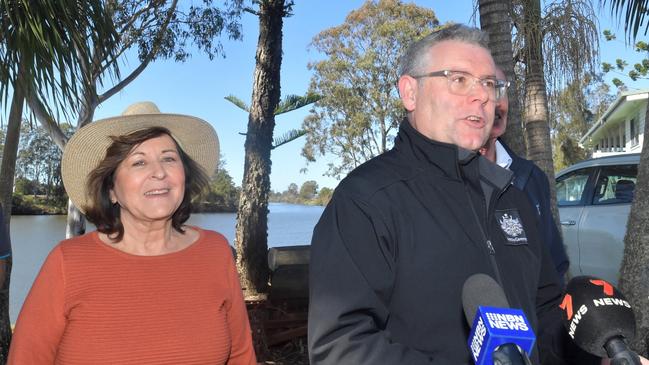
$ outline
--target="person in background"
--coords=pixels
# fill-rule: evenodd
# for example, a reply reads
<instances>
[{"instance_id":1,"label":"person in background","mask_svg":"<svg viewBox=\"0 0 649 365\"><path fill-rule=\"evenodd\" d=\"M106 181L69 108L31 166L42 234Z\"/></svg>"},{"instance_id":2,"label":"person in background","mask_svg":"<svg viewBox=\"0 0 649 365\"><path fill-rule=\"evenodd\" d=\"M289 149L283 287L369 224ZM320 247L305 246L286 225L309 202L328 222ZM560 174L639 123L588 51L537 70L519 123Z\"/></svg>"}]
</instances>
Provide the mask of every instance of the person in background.
<instances>
[{"instance_id":1,"label":"person in background","mask_svg":"<svg viewBox=\"0 0 649 365\"><path fill-rule=\"evenodd\" d=\"M218 138L212 127L204 120L184 115L162 114L152 102L131 105L122 116L96 121L82 128L70 139L63 154L62 175L65 188L71 200L97 227L96 231L61 242L49 254L25 301L17 321L8 361L11 365L44 364L227 364L256 364L247 314L230 247L222 234L185 224L190 215L192 199L198 197L207 184L207 174L215 169L218 159Z\"/></svg>"},{"instance_id":2,"label":"person in background","mask_svg":"<svg viewBox=\"0 0 649 365\"><path fill-rule=\"evenodd\" d=\"M565 287L565 276L569 267L569 262L562 239L552 214L551 206L549 181L545 173L531 161L517 156L499 137L505 133L508 119L508 97L506 92L496 104L494 125L487 143L480 151L483 156L502 167L511 170L514 174L513 185L525 192L530 202L536 209L542 242L546 244L555 267L559 275L561 286ZM501 69L496 68L496 77L506 81L506 76Z\"/></svg>"}]
</instances>

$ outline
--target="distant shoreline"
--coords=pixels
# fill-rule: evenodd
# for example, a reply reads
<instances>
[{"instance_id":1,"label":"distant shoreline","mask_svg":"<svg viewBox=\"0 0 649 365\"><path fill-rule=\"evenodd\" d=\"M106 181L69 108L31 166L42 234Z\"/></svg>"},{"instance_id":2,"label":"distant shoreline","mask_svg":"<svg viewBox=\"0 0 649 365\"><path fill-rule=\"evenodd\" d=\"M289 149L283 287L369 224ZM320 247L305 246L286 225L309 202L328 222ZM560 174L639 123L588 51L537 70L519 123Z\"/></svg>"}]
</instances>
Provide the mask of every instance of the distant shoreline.
<instances>
[{"instance_id":1,"label":"distant shoreline","mask_svg":"<svg viewBox=\"0 0 649 365\"><path fill-rule=\"evenodd\" d=\"M46 216L53 215L67 215L67 208L65 211L55 210L50 211L42 209L27 209L24 207L12 207L12 216L37 216L42 215ZM236 213L236 208L229 207L225 207L210 205L202 204L197 206L192 209L192 213Z\"/></svg>"}]
</instances>

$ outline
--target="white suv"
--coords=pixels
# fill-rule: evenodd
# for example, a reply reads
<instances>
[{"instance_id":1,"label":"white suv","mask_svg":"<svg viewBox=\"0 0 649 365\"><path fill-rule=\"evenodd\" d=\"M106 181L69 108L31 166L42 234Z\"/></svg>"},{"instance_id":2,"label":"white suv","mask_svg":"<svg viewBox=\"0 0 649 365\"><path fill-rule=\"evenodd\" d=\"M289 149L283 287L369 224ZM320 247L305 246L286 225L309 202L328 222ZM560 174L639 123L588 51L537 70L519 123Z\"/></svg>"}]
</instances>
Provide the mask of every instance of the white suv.
<instances>
[{"instance_id":1,"label":"white suv","mask_svg":"<svg viewBox=\"0 0 649 365\"><path fill-rule=\"evenodd\" d=\"M625 154L582 161L559 172L556 178L557 200L564 242L570 262L569 276L573 277L580 275L591 275L599 277L617 285L624 248L624 237L631 204L633 197L640 154Z\"/></svg>"}]
</instances>

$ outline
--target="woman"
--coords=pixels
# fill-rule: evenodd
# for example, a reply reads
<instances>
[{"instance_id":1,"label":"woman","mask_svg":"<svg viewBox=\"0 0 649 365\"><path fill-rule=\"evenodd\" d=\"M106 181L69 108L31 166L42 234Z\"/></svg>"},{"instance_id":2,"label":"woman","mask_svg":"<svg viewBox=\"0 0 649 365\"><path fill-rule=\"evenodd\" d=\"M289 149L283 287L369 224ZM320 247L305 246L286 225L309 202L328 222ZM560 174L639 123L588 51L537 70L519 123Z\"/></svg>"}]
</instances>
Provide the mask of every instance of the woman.
<instances>
[{"instance_id":1,"label":"woman","mask_svg":"<svg viewBox=\"0 0 649 365\"><path fill-rule=\"evenodd\" d=\"M80 129L67 143L62 162L63 181L71 201L97 226L97 231L61 242L48 256L26 299L17 321L8 364L256 364L246 310L229 245L223 235L183 224L189 218L191 201L207 184L206 172L214 171L218 158L218 139L212 127L201 119L181 115L161 114L153 103L139 103L128 108L122 116L94 122Z\"/></svg>"}]
</instances>

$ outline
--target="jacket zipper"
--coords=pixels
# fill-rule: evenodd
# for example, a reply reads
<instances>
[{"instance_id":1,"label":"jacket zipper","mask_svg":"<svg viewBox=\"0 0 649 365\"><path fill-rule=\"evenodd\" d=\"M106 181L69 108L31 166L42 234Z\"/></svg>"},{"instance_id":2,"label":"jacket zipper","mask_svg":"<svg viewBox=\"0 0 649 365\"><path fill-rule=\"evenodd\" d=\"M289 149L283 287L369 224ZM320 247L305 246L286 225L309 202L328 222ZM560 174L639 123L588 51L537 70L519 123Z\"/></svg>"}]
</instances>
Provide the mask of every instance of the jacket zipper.
<instances>
[{"instance_id":1,"label":"jacket zipper","mask_svg":"<svg viewBox=\"0 0 649 365\"><path fill-rule=\"evenodd\" d=\"M486 233L483 224L479 218L474 205L469 191L465 182L464 184L465 192L466 192L470 207L473 214L475 220L478 224L479 229L488 252L489 259L493 269L496 276L496 280L502 288L504 288L500 272L495 256L496 253L493 244ZM495 201L490 201L490 208L487 214L487 222L484 223L487 227L492 215L491 213L494 208ZM503 195L501 194L505 191L503 190L499 192L498 196ZM494 192L491 198L493 199Z\"/></svg>"}]
</instances>

